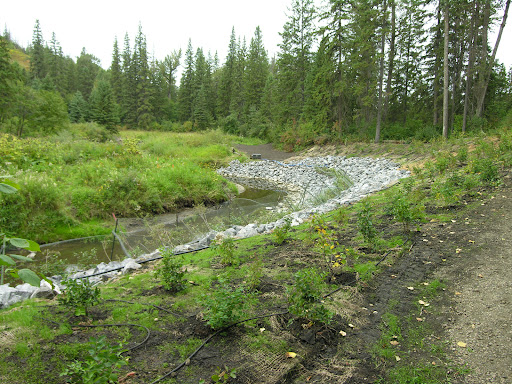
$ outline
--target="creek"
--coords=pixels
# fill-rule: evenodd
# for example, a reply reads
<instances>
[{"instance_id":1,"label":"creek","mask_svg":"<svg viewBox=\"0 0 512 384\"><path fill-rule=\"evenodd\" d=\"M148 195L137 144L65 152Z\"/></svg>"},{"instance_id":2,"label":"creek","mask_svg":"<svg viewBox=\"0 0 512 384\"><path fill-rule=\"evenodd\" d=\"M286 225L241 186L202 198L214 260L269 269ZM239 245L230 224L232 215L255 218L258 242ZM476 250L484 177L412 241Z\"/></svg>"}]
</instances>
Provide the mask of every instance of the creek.
<instances>
[{"instance_id":1,"label":"creek","mask_svg":"<svg viewBox=\"0 0 512 384\"><path fill-rule=\"evenodd\" d=\"M281 191L256 189L248 186L244 186L244 191L236 197L222 204L212 207L197 207L174 213L169 213L158 215L148 218L120 218L118 232L131 255L135 257L144 253L149 253L162 246L175 246L193 241L205 234L214 230L218 231L234 225L245 225L263 219L272 219L278 205L282 203L286 193ZM70 240L48 244L40 246L42 251L33 259L37 263L54 262L58 259L63 261L67 265L90 265L113 260L121 260L126 257L118 241L113 242L113 234L88 238ZM112 219L112 230L116 224Z\"/></svg>"}]
</instances>

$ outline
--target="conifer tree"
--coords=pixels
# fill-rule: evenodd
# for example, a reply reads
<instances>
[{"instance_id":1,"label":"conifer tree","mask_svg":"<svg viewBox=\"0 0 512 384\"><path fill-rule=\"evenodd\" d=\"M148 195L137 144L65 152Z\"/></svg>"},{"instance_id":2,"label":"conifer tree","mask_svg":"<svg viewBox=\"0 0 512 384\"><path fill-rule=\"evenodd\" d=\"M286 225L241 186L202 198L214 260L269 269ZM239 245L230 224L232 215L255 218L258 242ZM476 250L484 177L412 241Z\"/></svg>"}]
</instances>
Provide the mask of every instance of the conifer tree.
<instances>
[{"instance_id":1,"label":"conifer tree","mask_svg":"<svg viewBox=\"0 0 512 384\"><path fill-rule=\"evenodd\" d=\"M248 55L246 69L244 76L244 97L245 103L244 112L247 115L251 109L259 110L264 89L269 72L269 65L266 51L264 47L262 33L260 27L258 26L255 31L254 36L251 40Z\"/></svg>"},{"instance_id":2,"label":"conifer tree","mask_svg":"<svg viewBox=\"0 0 512 384\"><path fill-rule=\"evenodd\" d=\"M179 105L179 116L181 121L192 121L194 114L193 110L194 96L195 95L194 88L194 55L191 40L189 39L187 50L185 54L185 68L182 76L178 95Z\"/></svg>"},{"instance_id":3,"label":"conifer tree","mask_svg":"<svg viewBox=\"0 0 512 384\"><path fill-rule=\"evenodd\" d=\"M122 102L123 87L122 86L122 78L121 57L118 45L118 41L116 36L114 42L111 67L110 68L110 82L112 90L116 103L121 104Z\"/></svg>"},{"instance_id":4,"label":"conifer tree","mask_svg":"<svg viewBox=\"0 0 512 384\"><path fill-rule=\"evenodd\" d=\"M110 84L104 80L100 80L92 91L89 102L90 106L90 116L91 120L99 124L103 125L109 130L113 132L117 132L117 125L119 122L116 105Z\"/></svg>"},{"instance_id":5,"label":"conifer tree","mask_svg":"<svg viewBox=\"0 0 512 384\"><path fill-rule=\"evenodd\" d=\"M33 33L32 44L30 52L31 54L30 69L32 78L39 79L45 79L47 72L45 58L44 42L39 20L36 20L36 22Z\"/></svg>"},{"instance_id":6,"label":"conifer tree","mask_svg":"<svg viewBox=\"0 0 512 384\"><path fill-rule=\"evenodd\" d=\"M313 55L312 49L315 41L315 24L316 12L312 0L292 0L292 5L288 16L288 20L284 26L283 30L280 34L282 38L281 49L277 63L278 69L277 76L277 80L279 84L279 94L280 98L279 102L280 116L281 123L292 120L298 121L303 111L305 100L305 81L311 66Z\"/></svg>"}]
</instances>

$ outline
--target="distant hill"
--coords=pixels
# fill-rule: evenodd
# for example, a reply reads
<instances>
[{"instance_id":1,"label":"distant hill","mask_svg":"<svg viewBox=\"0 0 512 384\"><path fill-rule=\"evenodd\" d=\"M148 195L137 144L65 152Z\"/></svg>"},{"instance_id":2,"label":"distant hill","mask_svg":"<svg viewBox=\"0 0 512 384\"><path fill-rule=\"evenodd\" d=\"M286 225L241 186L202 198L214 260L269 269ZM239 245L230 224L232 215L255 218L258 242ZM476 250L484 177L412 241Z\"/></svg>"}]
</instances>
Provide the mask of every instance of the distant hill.
<instances>
[{"instance_id":1,"label":"distant hill","mask_svg":"<svg viewBox=\"0 0 512 384\"><path fill-rule=\"evenodd\" d=\"M30 57L25 53L19 49L15 48L10 48L9 50L11 58L12 61L17 63L23 68L28 71L29 71L30 67Z\"/></svg>"}]
</instances>

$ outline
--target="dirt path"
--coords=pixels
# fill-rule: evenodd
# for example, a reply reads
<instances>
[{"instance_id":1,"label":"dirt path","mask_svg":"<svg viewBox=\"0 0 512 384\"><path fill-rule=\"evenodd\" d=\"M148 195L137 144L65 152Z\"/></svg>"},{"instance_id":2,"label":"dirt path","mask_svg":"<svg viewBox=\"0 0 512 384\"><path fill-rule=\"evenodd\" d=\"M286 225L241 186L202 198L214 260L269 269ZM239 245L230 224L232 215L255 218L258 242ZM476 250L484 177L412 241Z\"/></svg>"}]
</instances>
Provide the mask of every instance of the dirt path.
<instances>
[{"instance_id":1,"label":"dirt path","mask_svg":"<svg viewBox=\"0 0 512 384\"><path fill-rule=\"evenodd\" d=\"M435 274L448 283L447 294L452 295L453 304L445 309L446 327L456 362L467 365L472 370L465 378L465 383L477 384L484 383L497 383L501 384L512 383L512 313L510 307L512 301L512 193L510 176L506 176L504 186L492 194L492 198L482 202L456 222L450 229L450 233L455 232L456 240L451 250L453 262L440 270Z\"/></svg>"},{"instance_id":2,"label":"dirt path","mask_svg":"<svg viewBox=\"0 0 512 384\"><path fill-rule=\"evenodd\" d=\"M246 145L239 144L235 145L236 150L246 153L249 157L253 154L261 154L262 158L264 159L281 161L292 157L296 155L296 153L290 152L286 152L274 149L272 144L255 145Z\"/></svg>"}]
</instances>

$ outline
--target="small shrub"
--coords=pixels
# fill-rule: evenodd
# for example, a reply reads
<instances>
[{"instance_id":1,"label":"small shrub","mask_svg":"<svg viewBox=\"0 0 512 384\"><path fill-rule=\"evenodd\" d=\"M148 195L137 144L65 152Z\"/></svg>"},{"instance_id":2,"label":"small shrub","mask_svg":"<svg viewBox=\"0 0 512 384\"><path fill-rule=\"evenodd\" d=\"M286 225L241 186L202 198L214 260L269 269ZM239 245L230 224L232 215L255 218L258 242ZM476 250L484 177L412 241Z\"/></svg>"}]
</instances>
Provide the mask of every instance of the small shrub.
<instances>
[{"instance_id":1,"label":"small shrub","mask_svg":"<svg viewBox=\"0 0 512 384\"><path fill-rule=\"evenodd\" d=\"M258 261L251 263L248 267L246 276L245 281L245 285L249 291L253 291L259 286L261 282L261 278L263 275L263 270L262 268L263 264L259 259Z\"/></svg>"},{"instance_id":2,"label":"small shrub","mask_svg":"<svg viewBox=\"0 0 512 384\"><path fill-rule=\"evenodd\" d=\"M366 243L373 244L377 239L377 231L373 224L372 213L372 207L366 198L362 203L361 207L357 214L357 224L359 232L361 233Z\"/></svg>"},{"instance_id":3,"label":"small shrub","mask_svg":"<svg viewBox=\"0 0 512 384\"><path fill-rule=\"evenodd\" d=\"M168 291L173 292L178 292L186 288L186 281L183 277L186 271L183 270L183 262L169 249L164 249L160 250L162 258L162 265L156 270L155 275L158 277L160 277L164 288Z\"/></svg>"},{"instance_id":4,"label":"small shrub","mask_svg":"<svg viewBox=\"0 0 512 384\"><path fill-rule=\"evenodd\" d=\"M219 279L219 285L209 293L201 296L201 302L206 308L204 315L205 318L212 329L220 329L239 321L252 301L252 295L246 292L244 286L240 286L237 288L231 288L224 279Z\"/></svg>"},{"instance_id":5,"label":"small shrub","mask_svg":"<svg viewBox=\"0 0 512 384\"><path fill-rule=\"evenodd\" d=\"M100 291L98 287L93 287L88 279L79 280L71 279L67 279L62 281L66 287L63 292L63 294L58 296L59 303L67 307L73 308L75 311L75 316L83 315L88 316L88 308L100 302Z\"/></svg>"},{"instance_id":6,"label":"small shrub","mask_svg":"<svg viewBox=\"0 0 512 384\"><path fill-rule=\"evenodd\" d=\"M289 218L285 218L285 223L284 225L280 227L276 227L273 232L273 234L274 242L278 245L282 245L287 240L289 236L289 232L291 228L291 221Z\"/></svg>"},{"instance_id":7,"label":"small shrub","mask_svg":"<svg viewBox=\"0 0 512 384\"><path fill-rule=\"evenodd\" d=\"M231 237L217 237L212 243L211 247L217 254L220 258L222 264L229 265L238 265L239 261L235 254L235 248L234 239Z\"/></svg>"},{"instance_id":8,"label":"small shrub","mask_svg":"<svg viewBox=\"0 0 512 384\"><path fill-rule=\"evenodd\" d=\"M120 355L126 351L121 343L116 346L112 346L107 343L104 336L97 338L91 338L88 343L88 355L84 362L78 361L71 362L68 366L59 376L69 376L68 382L86 384L104 384L117 383L120 369L122 366L127 365L126 360Z\"/></svg>"},{"instance_id":9,"label":"small shrub","mask_svg":"<svg viewBox=\"0 0 512 384\"><path fill-rule=\"evenodd\" d=\"M423 218L424 206L413 203L408 197L408 195L402 190L391 200L388 212L395 217L395 219L403 225L404 232L409 232L410 226L414 221Z\"/></svg>"},{"instance_id":10,"label":"small shrub","mask_svg":"<svg viewBox=\"0 0 512 384\"><path fill-rule=\"evenodd\" d=\"M296 316L314 321L319 321L328 323L332 317L332 313L322 304L323 295L322 292L325 285L324 280L326 276L326 272L321 272L314 268L300 270L295 275L295 284L287 290L289 305L289 309L290 313Z\"/></svg>"},{"instance_id":11,"label":"small shrub","mask_svg":"<svg viewBox=\"0 0 512 384\"><path fill-rule=\"evenodd\" d=\"M492 159L488 158L476 158L472 163L472 169L473 173L479 174L481 181L488 183L494 183L500 180L499 174L499 170L497 165Z\"/></svg>"}]
</instances>

